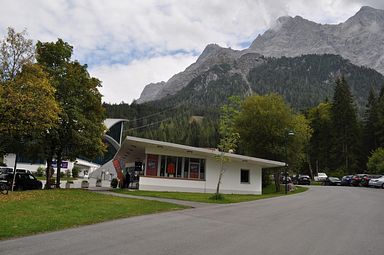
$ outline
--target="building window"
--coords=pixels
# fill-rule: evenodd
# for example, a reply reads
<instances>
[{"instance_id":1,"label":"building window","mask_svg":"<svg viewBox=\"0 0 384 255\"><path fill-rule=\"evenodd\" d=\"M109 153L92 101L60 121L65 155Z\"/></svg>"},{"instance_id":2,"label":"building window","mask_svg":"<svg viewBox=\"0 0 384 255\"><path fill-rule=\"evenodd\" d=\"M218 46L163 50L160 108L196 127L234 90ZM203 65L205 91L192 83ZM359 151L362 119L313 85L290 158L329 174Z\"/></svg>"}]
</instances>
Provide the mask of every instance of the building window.
<instances>
[{"instance_id":1,"label":"building window","mask_svg":"<svg viewBox=\"0 0 384 255\"><path fill-rule=\"evenodd\" d=\"M240 180L241 183L250 183L250 181L249 176L250 172L249 170L241 169L241 173Z\"/></svg>"},{"instance_id":2,"label":"building window","mask_svg":"<svg viewBox=\"0 0 384 255\"><path fill-rule=\"evenodd\" d=\"M200 159L200 178L198 179L203 180L205 179L205 159Z\"/></svg>"},{"instance_id":3,"label":"building window","mask_svg":"<svg viewBox=\"0 0 384 255\"><path fill-rule=\"evenodd\" d=\"M205 180L206 159L194 158L180 157L161 155L154 155L148 154L147 157L146 171L145 174L147 176L154 176L175 178L194 179L201 180Z\"/></svg>"}]
</instances>

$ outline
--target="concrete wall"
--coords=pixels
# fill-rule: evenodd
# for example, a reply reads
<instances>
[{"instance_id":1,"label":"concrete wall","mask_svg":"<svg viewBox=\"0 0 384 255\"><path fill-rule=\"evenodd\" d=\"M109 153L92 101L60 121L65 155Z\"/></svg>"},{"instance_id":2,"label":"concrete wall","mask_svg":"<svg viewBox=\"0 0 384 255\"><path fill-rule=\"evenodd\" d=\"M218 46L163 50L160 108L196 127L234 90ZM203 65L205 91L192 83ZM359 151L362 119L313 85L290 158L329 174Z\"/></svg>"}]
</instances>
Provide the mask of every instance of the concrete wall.
<instances>
[{"instance_id":1,"label":"concrete wall","mask_svg":"<svg viewBox=\"0 0 384 255\"><path fill-rule=\"evenodd\" d=\"M146 149L146 154L167 155L172 156L196 158L206 159L205 180L191 180L171 178L161 177L141 177L139 185L140 190L176 191L192 192L215 193L220 171L220 161L212 156L205 154L191 153L180 151L172 151L159 148L150 147ZM220 193L229 194L233 193L238 194L261 194L262 190L261 181L261 167L255 164L252 164L238 160L233 160L224 164L225 173L222 178L222 183L220 187ZM245 169L250 170L250 183L240 183L240 173L241 169Z\"/></svg>"}]
</instances>

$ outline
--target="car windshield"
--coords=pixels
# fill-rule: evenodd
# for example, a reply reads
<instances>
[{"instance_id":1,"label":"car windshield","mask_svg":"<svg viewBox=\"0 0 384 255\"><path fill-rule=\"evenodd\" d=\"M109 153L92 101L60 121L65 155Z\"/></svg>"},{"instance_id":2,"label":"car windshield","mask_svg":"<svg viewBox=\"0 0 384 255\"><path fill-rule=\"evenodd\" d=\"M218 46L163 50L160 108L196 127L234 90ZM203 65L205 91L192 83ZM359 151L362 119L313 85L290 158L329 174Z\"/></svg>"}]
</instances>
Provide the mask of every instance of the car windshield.
<instances>
[{"instance_id":1,"label":"car windshield","mask_svg":"<svg viewBox=\"0 0 384 255\"><path fill-rule=\"evenodd\" d=\"M335 177L329 177L329 180L334 181L339 181L339 178Z\"/></svg>"}]
</instances>

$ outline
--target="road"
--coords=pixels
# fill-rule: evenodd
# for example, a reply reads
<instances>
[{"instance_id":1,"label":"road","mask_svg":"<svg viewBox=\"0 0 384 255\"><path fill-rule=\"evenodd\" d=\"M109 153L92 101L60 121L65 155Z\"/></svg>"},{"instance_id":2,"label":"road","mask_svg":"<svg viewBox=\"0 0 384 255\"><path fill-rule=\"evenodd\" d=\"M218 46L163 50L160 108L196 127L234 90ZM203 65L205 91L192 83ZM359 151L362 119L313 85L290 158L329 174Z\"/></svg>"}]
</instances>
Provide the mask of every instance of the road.
<instances>
[{"instance_id":1,"label":"road","mask_svg":"<svg viewBox=\"0 0 384 255\"><path fill-rule=\"evenodd\" d=\"M264 255L301 254L305 255L344 254L384 254L384 190L347 187L312 187L309 191L294 195L230 205L216 205L154 215L142 216L60 231L0 242L0 254L8 255L17 254L53 254L57 255L88 254L96 255L115 254L149 255L174 254L208 255L223 254L253 255L258 254Z\"/></svg>"}]
</instances>

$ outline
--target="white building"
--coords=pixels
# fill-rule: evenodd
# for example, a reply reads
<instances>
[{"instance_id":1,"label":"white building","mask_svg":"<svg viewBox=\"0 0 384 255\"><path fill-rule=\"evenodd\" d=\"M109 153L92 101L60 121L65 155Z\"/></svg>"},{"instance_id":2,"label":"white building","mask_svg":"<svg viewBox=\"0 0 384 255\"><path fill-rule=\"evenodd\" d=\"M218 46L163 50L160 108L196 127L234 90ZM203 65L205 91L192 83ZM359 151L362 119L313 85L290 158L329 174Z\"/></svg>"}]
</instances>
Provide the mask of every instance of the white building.
<instances>
[{"instance_id":1,"label":"white building","mask_svg":"<svg viewBox=\"0 0 384 255\"><path fill-rule=\"evenodd\" d=\"M127 136L113 160L119 162L122 169L133 165L137 162L142 162L144 170L143 176L140 176L139 185L139 190L173 191L215 193L221 167L220 158L221 152L216 150L200 148L146 139ZM225 170L220 188L220 193L255 194L261 194L262 190L262 168L282 167L285 163L275 161L245 156L235 154L225 153L225 155L230 160L223 165Z\"/></svg>"}]
</instances>

